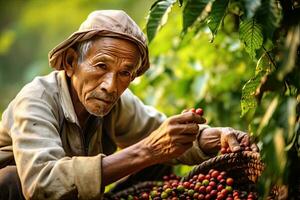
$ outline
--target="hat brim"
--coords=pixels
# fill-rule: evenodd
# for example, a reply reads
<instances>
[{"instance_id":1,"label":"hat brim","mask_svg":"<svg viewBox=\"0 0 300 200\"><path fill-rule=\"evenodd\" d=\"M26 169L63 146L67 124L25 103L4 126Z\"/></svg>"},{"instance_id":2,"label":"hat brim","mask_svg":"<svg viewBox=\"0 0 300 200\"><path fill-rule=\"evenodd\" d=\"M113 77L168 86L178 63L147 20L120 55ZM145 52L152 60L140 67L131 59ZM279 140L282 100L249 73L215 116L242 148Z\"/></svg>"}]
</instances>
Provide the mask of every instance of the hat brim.
<instances>
[{"instance_id":1,"label":"hat brim","mask_svg":"<svg viewBox=\"0 0 300 200\"><path fill-rule=\"evenodd\" d=\"M131 35L129 35L125 33L115 32L110 30L100 29L86 29L88 30L78 31L74 32L72 35L62 42L49 52L48 57L49 61L49 65L53 68L57 70L62 70L64 69L63 64L63 62L66 50L76 44L76 43L84 41L90 39L96 35L110 37L114 37L131 41L137 45L141 54L141 65L137 71L137 76L139 76L143 74L149 67L149 62L148 47L143 43L139 40Z\"/></svg>"}]
</instances>

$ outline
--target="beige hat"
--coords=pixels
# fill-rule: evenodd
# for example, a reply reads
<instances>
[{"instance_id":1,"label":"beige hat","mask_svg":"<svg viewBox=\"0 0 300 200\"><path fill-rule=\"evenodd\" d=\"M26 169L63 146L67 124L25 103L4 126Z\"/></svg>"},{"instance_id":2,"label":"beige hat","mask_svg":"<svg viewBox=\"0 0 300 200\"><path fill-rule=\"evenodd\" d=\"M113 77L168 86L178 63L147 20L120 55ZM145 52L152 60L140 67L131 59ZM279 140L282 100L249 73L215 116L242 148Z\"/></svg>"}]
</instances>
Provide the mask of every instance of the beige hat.
<instances>
[{"instance_id":1,"label":"beige hat","mask_svg":"<svg viewBox=\"0 0 300 200\"><path fill-rule=\"evenodd\" d=\"M135 43L138 47L140 51L142 59L141 65L137 72L137 76L142 75L149 67L149 62L148 49L145 35L138 26L124 11L120 10L98 10L100 11L95 11L89 14L88 18L82 23L78 31L74 32L71 36L57 46L49 52L48 57L49 61L49 65L57 70L64 70L63 62L66 50L70 47L79 42L87 40L91 38L96 35L121 38L129 40Z\"/></svg>"}]
</instances>

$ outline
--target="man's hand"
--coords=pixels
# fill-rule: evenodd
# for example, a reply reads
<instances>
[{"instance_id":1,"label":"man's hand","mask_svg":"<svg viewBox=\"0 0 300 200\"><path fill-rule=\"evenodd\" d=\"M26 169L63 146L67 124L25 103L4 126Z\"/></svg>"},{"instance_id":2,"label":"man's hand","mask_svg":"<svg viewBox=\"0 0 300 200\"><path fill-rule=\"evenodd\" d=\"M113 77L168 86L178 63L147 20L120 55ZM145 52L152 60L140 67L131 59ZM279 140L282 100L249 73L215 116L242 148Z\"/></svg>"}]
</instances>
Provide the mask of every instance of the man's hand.
<instances>
[{"instance_id":1,"label":"man's hand","mask_svg":"<svg viewBox=\"0 0 300 200\"><path fill-rule=\"evenodd\" d=\"M194 140L195 140L199 130L198 124L204 123L206 120L199 115L195 113L191 112L186 112L181 114L173 116L169 118L163 123L161 125L158 129L151 133L148 137L143 140L143 144L147 147L155 163L162 162L166 161L179 156L192 146Z\"/></svg>"},{"instance_id":2,"label":"man's hand","mask_svg":"<svg viewBox=\"0 0 300 200\"><path fill-rule=\"evenodd\" d=\"M138 142L109 156L105 156L102 160L102 184L107 185L123 177L138 171L153 164L161 163L179 156L192 146L193 141L195 140L199 130L198 124L205 122L205 119L198 114L191 112L187 112L185 113L168 118L159 128L152 132L149 136Z\"/></svg>"},{"instance_id":3,"label":"man's hand","mask_svg":"<svg viewBox=\"0 0 300 200\"><path fill-rule=\"evenodd\" d=\"M216 128L208 128L204 129L199 138L199 145L203 152L209 155L216 155L221 148L223 147L227 148L228 147L230 148L231 152L236 152L241 151L241 143L245 146L250 146L251 150L257 152L258 152L258 148L256 144L251 144L250 138L248 134L244 132L228 127L218 127Z\"/></svg>"}]
</instances>

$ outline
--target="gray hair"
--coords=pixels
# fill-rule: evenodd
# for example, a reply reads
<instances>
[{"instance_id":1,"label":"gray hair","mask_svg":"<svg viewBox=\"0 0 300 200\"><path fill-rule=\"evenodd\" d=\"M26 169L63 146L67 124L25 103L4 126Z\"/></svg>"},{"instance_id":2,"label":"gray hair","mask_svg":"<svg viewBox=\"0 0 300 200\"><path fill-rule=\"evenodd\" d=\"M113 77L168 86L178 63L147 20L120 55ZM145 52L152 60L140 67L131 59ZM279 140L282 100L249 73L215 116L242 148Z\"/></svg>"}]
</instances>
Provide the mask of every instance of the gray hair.
<instances>
[{"instance_id":1,"label":"gray hair","mask_svg":"<svg viewBox=\"0 0 300 200\"><path fill-rule=\"evenodd\" d=\"M83 41L79 43L78 44L76 49L76 53L77 52L79 56L78 57L78 63L81 63L84 59L88 51L92 46L93 42L95 39L96 38L91 38L91 39Z\"/></svg>"}]
</instances>

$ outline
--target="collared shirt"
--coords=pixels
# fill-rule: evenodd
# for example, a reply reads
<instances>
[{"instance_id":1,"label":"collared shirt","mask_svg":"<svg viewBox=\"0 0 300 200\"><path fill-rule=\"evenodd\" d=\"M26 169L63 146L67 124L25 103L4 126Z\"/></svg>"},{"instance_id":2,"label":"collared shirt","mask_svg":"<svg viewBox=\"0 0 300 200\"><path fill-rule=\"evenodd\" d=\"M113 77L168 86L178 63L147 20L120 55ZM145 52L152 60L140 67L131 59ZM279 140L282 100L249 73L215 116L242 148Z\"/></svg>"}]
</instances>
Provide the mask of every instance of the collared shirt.
<instances>
[{"instance_id":1,"label":"collared shirt","mask_svg":"<svg viewBox=\"0 0 300 200\"><path fill-rule=\"evenodd\" d=\"M0 124L0 169L15 160L24 196L28 199L59 199L74 195L79 199L101 199L101 164L102 158L115 152L118 147L123 148L134 144L148 135L157 128L167 118L152 107L145 105L127 89L121 96L109 114L104 117L89 117L87 129L81 129L74 109L68 88L65 71L55 71L46 76L36 78L22 89L4 112ZM196 144L182 156L172 161L173 163L182 162L187 164L198 163L207 158Z\"/></svg>"}]
</instances>

